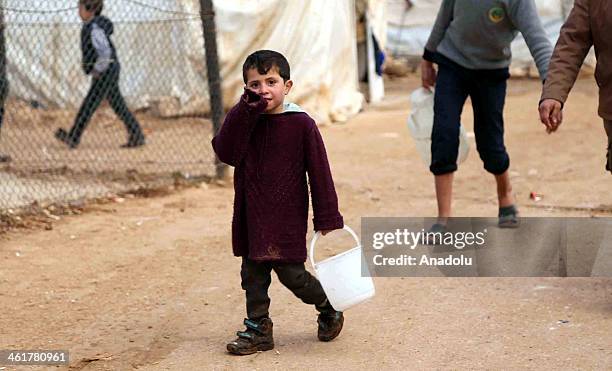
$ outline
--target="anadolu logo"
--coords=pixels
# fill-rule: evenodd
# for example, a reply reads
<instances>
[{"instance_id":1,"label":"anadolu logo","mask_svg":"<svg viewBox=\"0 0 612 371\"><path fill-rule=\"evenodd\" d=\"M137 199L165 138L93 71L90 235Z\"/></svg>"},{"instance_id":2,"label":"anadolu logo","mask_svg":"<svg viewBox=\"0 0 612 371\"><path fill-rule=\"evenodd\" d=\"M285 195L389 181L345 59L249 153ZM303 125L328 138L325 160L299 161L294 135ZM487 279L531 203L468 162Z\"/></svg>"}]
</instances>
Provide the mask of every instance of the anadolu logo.
<instances>
[{"instance_id":1,"label":"anadolu logo","mask_svg":"<svg viewBox=\"0 0 612 371\"><path fill-rule=\"evenodd\" d=\"M494 23L498 23L502 21L505 17L505 12L503 8L499 7L495 7L491 9L490 8L488 15L489 15L489 19Z\"/></svg>"}]
</instances>

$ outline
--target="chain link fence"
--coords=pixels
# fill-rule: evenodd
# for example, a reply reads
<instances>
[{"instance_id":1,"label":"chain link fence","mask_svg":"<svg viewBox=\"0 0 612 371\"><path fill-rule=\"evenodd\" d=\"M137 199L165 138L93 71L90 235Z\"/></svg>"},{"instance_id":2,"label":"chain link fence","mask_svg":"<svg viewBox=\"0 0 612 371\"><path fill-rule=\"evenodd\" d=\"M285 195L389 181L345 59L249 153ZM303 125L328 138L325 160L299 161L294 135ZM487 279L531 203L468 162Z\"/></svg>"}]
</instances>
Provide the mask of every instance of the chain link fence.
<instances>
[{"instance_id":1,"label":"chain link fence","mask_svg":"<svg viewBox=\"0 0 612 371\"><path fill-rule=\"evenodd\" d=\"M211 149L212 126L207 117L210 112L202 25L198 1L142 0L106 0L100 16L96 15L98 0L0 0L0 100L2 119L0 134L0 211L48 203L62 203L144 188L151 188L174 182L179 178L207 178L215 175L214 155Z\"/></svg>"}]
</instances>

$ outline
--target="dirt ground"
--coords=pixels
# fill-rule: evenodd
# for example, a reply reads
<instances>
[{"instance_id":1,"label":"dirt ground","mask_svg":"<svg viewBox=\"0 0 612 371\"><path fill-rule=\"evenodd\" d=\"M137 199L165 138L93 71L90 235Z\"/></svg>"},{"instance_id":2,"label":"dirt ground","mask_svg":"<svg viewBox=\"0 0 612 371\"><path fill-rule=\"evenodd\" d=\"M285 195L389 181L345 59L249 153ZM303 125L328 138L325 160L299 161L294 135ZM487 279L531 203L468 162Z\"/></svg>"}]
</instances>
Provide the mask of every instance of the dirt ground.
<instances>
[{"instance_id":1,"label":"dirt ground","mask_svg":"<svg viewBox=\"0 0 612 371\"><path fill-rule=\"evenodd\" d=\"M68 130L76 115L74 111L55 109L37 109L20 101L11 100L7 105L7 119L0 140L0 153L11 155L12 162L0 164L0 209L26 207L35 201L39 203L63 203L81 198L103 197L107 194L154 186L155 182L168 179L178 174L188 178L215 175L214 154L209 144L212 137L212 125L210 120L198 117L176 117L165 119L156 116L151 110L135 113L146 135L147 145L136 149L123 149L119 146L127 141L126 129L107 103L95 114L83 135L81 143L77 149L70 149L53 136L58 127Z\"/></svg>"},{"instance_id":2,"label":"dirt ground","mask_svg":"<svg viewBox=\"0 0 612 371\"><path fill-rule=\"evenodd\" d=\"M275 325L276 350L244 357L226 355L225 345L243 325L244 296L240 286L239 263L230 250L231 185L210 184L161 197L126 199L116 203L92 206L83 215L62 217L51 230L14 231L0 237L0 349L69 349L71 368L89 370L290 369L612 369L612 278L376 278L377 297L347 312L344 333L330 344L316 340L316 313L273 279L271 315ZM596 84L590 79L579 81L566 107L564 125L556 135L547 135L537 120L536 106L541 86L538 81L514 80L510 83L506 109L506 138L510 154L514 190L523 216L612 216L611 175L604 173L604 132L596 111ZM436 211L432 177L418 156L406 128L409 92L419 84L415 77L387 82L388 97L346 123L322 128L346 224L359 230L361 216L434 216ZM497 211L494 181L485 171L472 145L472 151L456 176L454 209L457 216L495 216ZM463 122L471 129L471 111L467 105ZM528 198L531 191L544 195L539 203ZM336 247L324 250L326 255L334 254Z\"/></svg>"}]
</instances>

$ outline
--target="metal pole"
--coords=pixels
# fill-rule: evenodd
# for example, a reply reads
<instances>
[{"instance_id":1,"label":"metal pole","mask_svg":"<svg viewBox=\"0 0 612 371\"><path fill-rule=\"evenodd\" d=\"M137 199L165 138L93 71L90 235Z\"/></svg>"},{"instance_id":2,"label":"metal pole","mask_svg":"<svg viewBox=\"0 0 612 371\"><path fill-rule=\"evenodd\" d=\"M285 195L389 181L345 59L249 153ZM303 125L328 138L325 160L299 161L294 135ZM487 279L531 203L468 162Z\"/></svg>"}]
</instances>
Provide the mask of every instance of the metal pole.
<instances>
[{"instance_id":1,"label":"metal pole","mask_svg":"<svg viewBox=\"0 0 612 371\"><path fill-rule=\"evenodd\" d=\"M4 17L4 1L0 0L0 132L4 122L5 106L5 101L7 97L9 89L6 62L6 46L5 33L6 25ZM1 153L0 154L0 163L11 162L11 156Z\"/></svg>"},{"instance_id":2,"label":"metal pole","mask_svg":"<svg viewBox=\"0 0 612 371\"><path fill-rule=\"evenodd\" d=\"M214 134L218 132L222 124L222 119L224 114L222 98L221 81L217 49L216 32L214 17L214 10L212 0L200 0L200 13L202 21L207 72L212 119ZM215 157L216 174L217 178L224 178L226 170L226 165L222 163Z\"/></svg>"},{"instance_id":3,"label":"metal pole","mask_svg":"<svg viewBox=\"0 0 612 371\"><path fill-rule=\"evenodd\" d=\"M4 1L0 0L0 130L3 123L4 110L4 106L5 100L8 94L8 83L6 63L6 50L5 29L6 27L4 17Z\"/></svg>"}]
</instances>

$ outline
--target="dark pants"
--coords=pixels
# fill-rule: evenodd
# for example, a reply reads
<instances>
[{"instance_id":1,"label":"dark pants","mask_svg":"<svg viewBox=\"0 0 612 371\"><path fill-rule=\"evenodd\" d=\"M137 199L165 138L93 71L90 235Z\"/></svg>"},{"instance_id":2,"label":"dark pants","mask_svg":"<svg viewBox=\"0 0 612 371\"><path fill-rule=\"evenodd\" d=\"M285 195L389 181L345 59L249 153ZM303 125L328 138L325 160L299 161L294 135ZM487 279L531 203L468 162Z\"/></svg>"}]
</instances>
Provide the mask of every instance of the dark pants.
<instances>
[{"instance_id":1,"label":"dark pants","mask_svg":"<svg viewBox=\"0 0 612 371\"><path fill-rule=\"evenodd\" d=\"M74 124L69 133L69 138L78 144L84 131L92 116L104 99L107 99L114 111L124 124L128 132L130 140L143 136L141 128L138 122L129 110L119 89L119 80L120 68L117 64L113 64L98 78L93 78L91 86L87 95L81 106L76 118Z\"/></svg>"},{"instance_id":2,"label":"dark pants","mask_svg":"<svg viewBox=\"0 0 612 371\"><path fill-rule=\"evenodd\" d=\"M258 319L269 316L270 299L268 295L268 289L271 283L271 270L275 271L281 283L290 290L300 299L307 304L315 305L320 312L328 308L320 306L326 302L327 298L319 281L306 270L303 263L289 263L257 262L243 257L241 271L242 287L246 292L246 298L247 316L251 319ZM333 309L328 304L329 309Z\"/></svg>"},{"instance_id":3,"label":"dark pants","mask_svg":"<svg viewBox=\"0 0 612 371\"><path fill-rule=\"evenodd\" d=\"M0 78L0 131L1 129L4 121L3 120L5 111L4 104L5 106L5 101L8 95L9 86L7 80L1 77Z\"/></svg>"},{"instance_id":4,"label":"dark pants","mask_svg":"<svg viewBox=\"0 0 612 371\"><path fill-rule=\"evenodd\" d=\"M604 120L604 126L608 139L608 145L609 147L612 146L612 121L608 120Z\"/></svg>"},{"instance_id":5,"label":"dark pants","mask_svg":"<svg viewBox=\"0 0 612 371\"><path fill-rule=\"evenodd\" d=\"M474 130L477 149L487 171L496 175L504 173L509 167L509 158L504 143L504 130L503 113L506 91L506 82L509 77L508 68L492 70L471 70L464 68L440 55L439 66L434 99L434 120L431 145L432 159L430 169L433 174L440 175L456 171L459 144L460 120L463 107L468 96L470 96L474 113Z\"/></svg>"}]
</instances>

